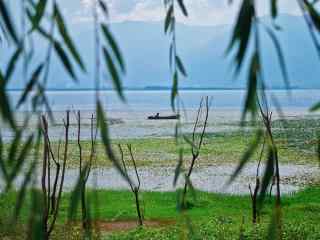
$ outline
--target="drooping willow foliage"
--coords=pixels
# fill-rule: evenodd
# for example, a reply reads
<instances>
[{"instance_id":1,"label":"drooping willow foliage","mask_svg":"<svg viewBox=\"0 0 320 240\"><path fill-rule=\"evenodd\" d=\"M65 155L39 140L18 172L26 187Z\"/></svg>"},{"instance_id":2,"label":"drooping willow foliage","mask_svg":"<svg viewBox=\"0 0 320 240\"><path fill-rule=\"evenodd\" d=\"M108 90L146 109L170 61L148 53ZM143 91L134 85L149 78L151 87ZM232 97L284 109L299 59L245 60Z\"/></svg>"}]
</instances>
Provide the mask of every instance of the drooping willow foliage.
<instances>
[{"instance_id":1,"label":"drooping willow foliage","mask_svg":"<svg viewBox=\"0 0 320 240\"><path fill-rule=\"evenodd\" d=\"M62 13L57 0L0 0L0 45L8 44L13 50L11 56L5 58L1 57L0 82L0 109L1 121L11 130L13 137L9 144L9 150L5 152L0 130L0 166L2 180L5 184L4 191L10 191L17 176L24 176L21 186L18 190L19 197L16 204L13 218L14 222L18 217L26 195L28 185L35 184L36 174L36 167L40 152L41 132L42 127L40 118L34 132L26 132L31 114L36 113L44 108L52 119L51 109L46 95L47 82L54 81L49 76L53 55L55 55L66 72L73 81L77 82L79 74L87 75L88 68L76 45L77 40L72 38L68 29L68 22ZM267 106L264 90L268 85L268 80L263 74L264 67L261 60L261 39L262 31L266 32L272 42L277 54L278 65L281 70L285 84L290 89L290 81L288 77L286 65L277 36L277 32L281 27L275 22L269 26L261 21L257 15L257 0L242 0L237 18L235 22L232 36L227 52L234 57L235 76L244 66L244 59L249 58L247 85L247 93L242 117L242 121L249 115L254 119L260 112L264 113ZM94 19L92 37L94 41L95 58L93 79L88 79L94 84L96 91L96 108L97 124L107 157L120 172L126 181L131 182L111 146L109 137L107 117L104 110L106 106L100 101L99 92L102 80L102 72L107 73L112 80L113 86L121 99L125 102L125 96L122 87L122 76L126 73L125 59L109 27L108 6L103 0L93 0L92 14ZM188 17L188 7L183 0L164 0L165 11L164 28L166 34L170 35L169 63L171 68L172 76L171 104L173 110L180 112L179 95L179 78L187 76L187 71L177 50L178 42L176 38L177 24L176 14L179 10L184 17ZM248 161L258 147L264 136L268 155L267 167L262 182L259 201L261 204L278 162L277 150L270 132L270 126L266 122L266 131L258 130L254 142L244 154L231 179L235 178ZM315 0L291 0L296 1L307 24L308 29L320 58L320 47L319 36L320 28L319 1ZM45 236L49 238L48 234L44 235L41 217L42 211L41 207L42 197L40 192L32 190L32 215L29 219L28 230L32 239L41 239ZM6 90L18 68L22 69L21 78L25 84L17 105L13 105ZM35 45L32 38L36 35L40 35L47 44L43 58L34 65ZM80 174L78 183L73 192L70 204L71 214L75 210L81 196L80 188L88 166L82 166L84 176ZM25 116L22 126L18 126L14 112L28 101L32 102L30 108ZM263 0L269 2L273 21L278 17L278 0ZM16 9L9 8L12 1L16 3L21 13L21 22L16 21ZM314 106L310 106L312 111L320 110L320 102ZM176 136L178 140L180 132L178 123L176 129ZM179 175L180 167L176 168L175 176ZM276 220L282 215L276 210ZM179 166L183 157L180 149ZM253 43L253 51L248 50ZM233 0L229 0L229 4L233 4Z\"/></svg>"}]
</instances>

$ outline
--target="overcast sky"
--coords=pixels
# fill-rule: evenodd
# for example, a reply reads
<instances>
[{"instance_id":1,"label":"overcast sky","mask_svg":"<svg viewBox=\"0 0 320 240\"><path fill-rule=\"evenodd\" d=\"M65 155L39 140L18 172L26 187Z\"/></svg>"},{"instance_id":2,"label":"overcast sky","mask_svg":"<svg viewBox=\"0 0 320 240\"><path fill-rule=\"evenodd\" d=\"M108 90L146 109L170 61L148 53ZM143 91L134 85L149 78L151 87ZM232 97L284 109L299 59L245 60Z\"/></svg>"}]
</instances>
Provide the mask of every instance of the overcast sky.
<instances>
[{"instance_id":1,"label":"overcast sky","mask_svg":"<svg viewBox=\"0 0 320 240\"><path fill-rule=\"evenodd\" d=\"M178 16L178 21L193 25L216 25L232 23L237 15L237 11L239 8L239 4L242 0L233 0L234 4L229 5L227 0L185 0L185 3L188 9L189 17L187 18L182 17L182 15ZM163 4L163 0L105 0L109 7L111 21L117 22L126 21L158 21L163 20L165 12ZM71 14L73 23L80 23L84 21L92 21L90 8L95 0L80 0L82 4L80 8L71 8L79 4L79 0L68 0L69 1L60 1L62 8L66 4L70 6L65 8L65 10L70 17ZM299 9L297 8L296 1L290 0L279 0L280 13L286 13L295 15L299 14ZM270 0L258 0L258 11L260 16L269 14L270 10L269 11ZM71 3L75 1L78 3L76 5Z\"/></svg>"}]
</instances>

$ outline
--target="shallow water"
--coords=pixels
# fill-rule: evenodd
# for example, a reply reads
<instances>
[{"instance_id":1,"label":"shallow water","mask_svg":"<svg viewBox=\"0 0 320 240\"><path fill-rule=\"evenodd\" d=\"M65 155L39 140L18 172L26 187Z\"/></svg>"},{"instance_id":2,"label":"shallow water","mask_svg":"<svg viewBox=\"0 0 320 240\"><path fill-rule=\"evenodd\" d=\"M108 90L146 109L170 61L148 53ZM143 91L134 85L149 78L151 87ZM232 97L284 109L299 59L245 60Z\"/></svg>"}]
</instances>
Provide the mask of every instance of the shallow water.
<instances>
[{"instance_id":1,"label":"shallow water","mask_svg":"<svg viewBox=\"0 0 320 240\"><path fill-rule=\"evenodd\" d=\"M212 166L205 168L195 169L191 178L194 187L200 190L208 192L224 193L241 195L249 193L249 184L255 185L256 164L248 164L237 178L229 185L227 185L231 175L236 167L235 163L230 165L222 165ZM295 192L301 189L316 179L320 180L320 168L309 165L291 165L280 165L281 185L281 192L287 194ZM141 181L141 189L144 191L174 191L175 187L173 186L174 168L138 168ZM129 189L128 184L115 169L109 168L92 170L87 186L90 188L105 189ZM69 191L73 189L78 179L79 175L78 170L70 169L66 171L64 191ZM181 187L183 184L183 179L180 178L176 187ZM16 182L16 186L20 186L23 178L18 178ZM128 174L134 179L134 171L131 169ZM37 184L40 188L40 176L38 175ZM0 183L0 189L3 188L2 183ZM264 166L261 167L262 175Z\"/></svg>"},{"instance_id":2,"label":"shallow water","mask_svg":"<svg viewBox=\"0 0 320 240\"><path fill-rule=\"evenodd\" d=\"M148 116L153 115L158 112L162 115L168 115L172 114L170 103L170 91L125 91L127 103L121 102L114 91L102 91L100 94L109 118L113 119L110 129L111 138L131 138L154 137L173 136L176 120L151 121L146 119ZM209 124L207 132L228 131L233 130L238 128L225 123L236 122L240 120L244 98L246 94L244 90L209 90L205 91L195 90L185 90L180 92L181 97L185 111L182 112L183 131L187 133L192 131L192 122L194 121L201 97L206 96L212 97L212 104L209 116ZM82 118L82 139L88 139L90 136L90 120L95 108L93 91L51 91L47 93L57 125L50 126L50 136L57 140L61 135L63 130L62 121L65 115L65 110L71 110L71 123L76 124L74 110L81 110ZM271 99L275 97L281 106L284 114L286 118L307 117L316 115L309 112L309 107L320 100L320 90L291 90L291 96L284 90L266 91L271 105L273 104ZM4 138L10 139L11 133L0 123L2 134ZM14 104L19 97L20 92L14 91L9 93ZM34 130L36 121L39 116L34 116L29 127L30 131ZM22 122L25 114L23 111L17 112L17 120ZM75 124L71 128L71 138L75 138L76 134ZM273 114L274 119L278 118L277 113ZM22 110L27 110L26 106Z\"/></svg>"}]
</instances>

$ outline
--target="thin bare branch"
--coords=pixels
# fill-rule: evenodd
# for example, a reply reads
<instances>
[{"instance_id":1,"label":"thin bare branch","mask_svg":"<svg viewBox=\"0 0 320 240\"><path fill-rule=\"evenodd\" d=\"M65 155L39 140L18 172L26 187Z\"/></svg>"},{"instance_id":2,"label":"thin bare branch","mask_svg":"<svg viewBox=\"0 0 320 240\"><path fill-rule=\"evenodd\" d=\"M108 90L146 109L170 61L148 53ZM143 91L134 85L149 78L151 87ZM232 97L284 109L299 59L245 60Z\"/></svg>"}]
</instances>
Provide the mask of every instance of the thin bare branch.
<instances>
[{"instance_id":1,"label":"thin bare branch","mask_svg":"<svg viewBox=\"0 0 320 240\"><path fill-rule=\"evenodd\" d=\"M132 146L131 144L127 144L127 148L128 148L131 159L133 163L134 168L138 182L138 186L137 187L139 191L141 183L137 168L135 159L134 158L132 150Z\"/></svg>"},{"instance_id":2,"label":"thin bare branch","mask_svg":"<svg viewBox=\"0 0 320 240\"><path fill-rule=\"evenodd\" d=\"M127 167L124 159L124 154L121 144L118 144L118 146L120 154L121 160L125 174L126 174L127 178L129 178ZM133 193L134 191L135 186L133 186L133 184L130 180L129 182L130 187Z\"/></svg>"},{"instance_id":3,"label":"thin bare branch","mask_svg":"<svg viewBox=\"0 0 320 240\"><path fill-rule=\"evenodd\" d=\"M52 221L50 227L48 231L48 235L50 235L54 228L56 220L58 215L60 202L61 200L62 192L64 181L65 175L66 165L68 154L69 133L70 117L70 111L67 111L66 114L66 120L67 121L63 120L65 128L65 137L64 152L62 169L62 173L59 186L58 195L56 202L56 207L53 216Z\"/></svg>"}]
</instances>

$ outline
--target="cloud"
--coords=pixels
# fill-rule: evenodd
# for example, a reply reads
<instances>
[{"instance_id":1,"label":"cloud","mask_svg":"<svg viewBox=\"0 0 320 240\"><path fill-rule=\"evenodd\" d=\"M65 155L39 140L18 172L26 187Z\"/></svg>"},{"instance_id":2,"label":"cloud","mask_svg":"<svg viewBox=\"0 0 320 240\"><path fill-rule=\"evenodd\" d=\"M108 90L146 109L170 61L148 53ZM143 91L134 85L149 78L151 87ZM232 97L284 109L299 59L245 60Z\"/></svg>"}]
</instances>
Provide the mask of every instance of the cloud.
<instances>
[{"instance_id":1,"label":"cloud","mask_svg":"<svg viewBox=\"0 0 320 240\"><path fill-rule=\"evenodd\" d=\"M189 15L187 19L178 11L177 17L178 21L191 25L214 25L229 24L235 21L242 0L235 0L230 5L228 0L185 0ZM131 21L159 21L164 19L165 11L162 0L105 0L108 6L110 15L110 20L114 22ZM75 22L87 21L92 20L90 8L91 8L95 0L81 0L83 7L74 14L73 18ZM297 15L299 11L295 1L289 0L278 1L280 13L285 13ZM269 15L270 11L270 1L266 0L258 0L257 3L259 16Z\"/></svg>"}]
</instances>

